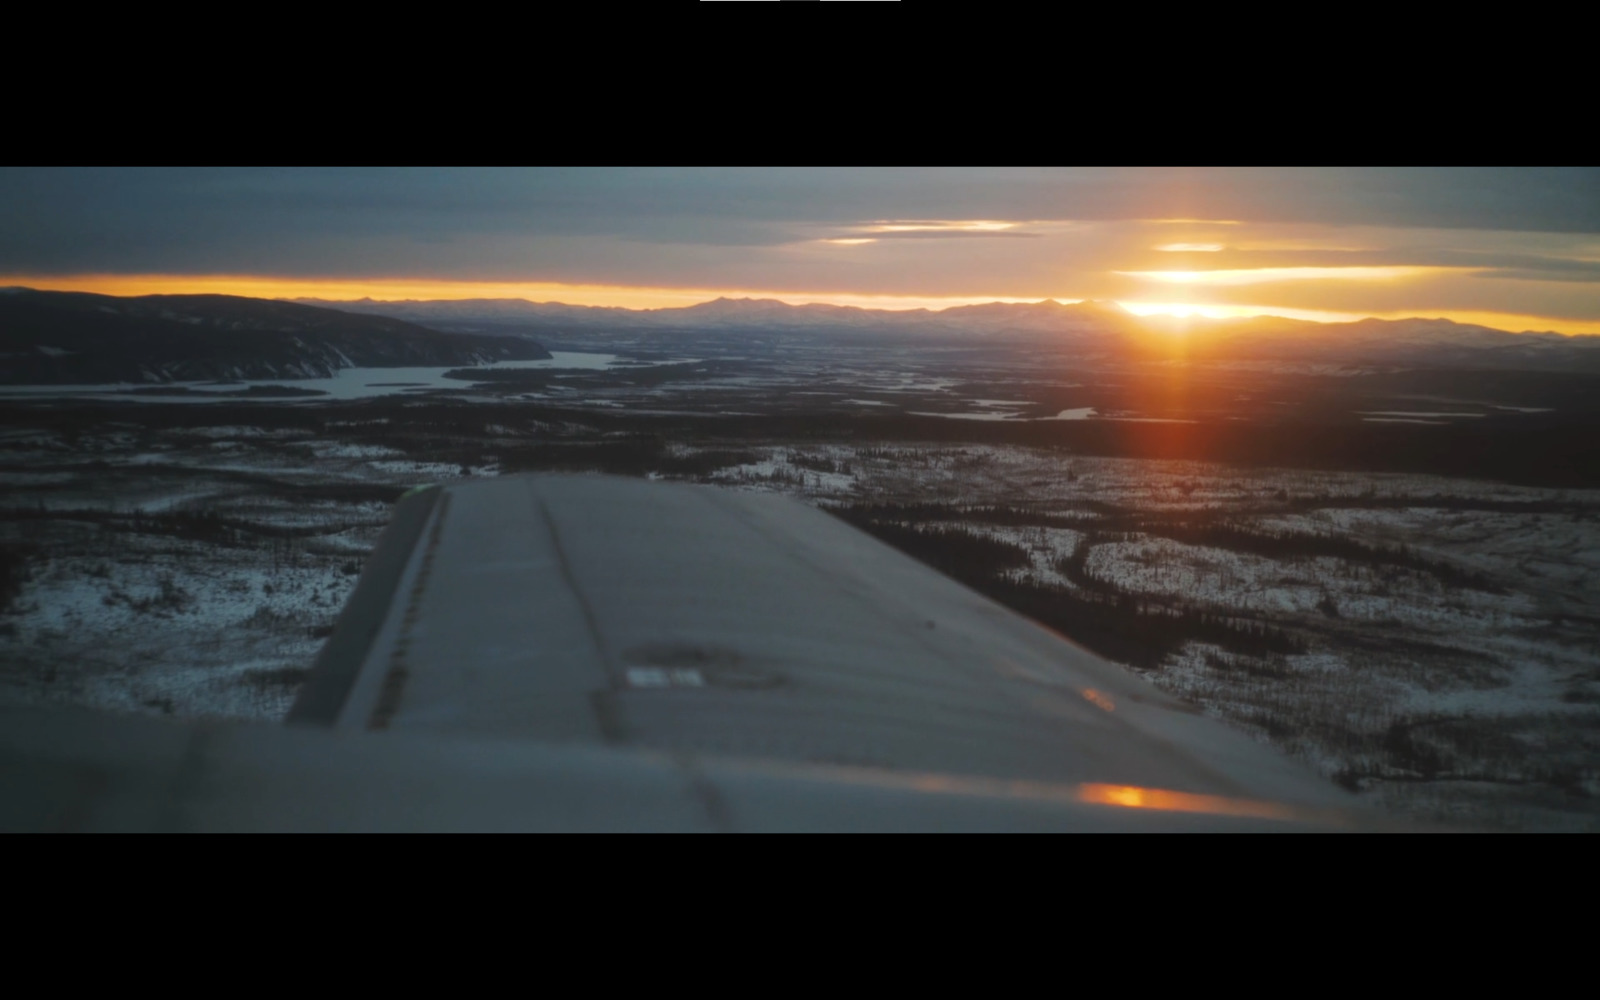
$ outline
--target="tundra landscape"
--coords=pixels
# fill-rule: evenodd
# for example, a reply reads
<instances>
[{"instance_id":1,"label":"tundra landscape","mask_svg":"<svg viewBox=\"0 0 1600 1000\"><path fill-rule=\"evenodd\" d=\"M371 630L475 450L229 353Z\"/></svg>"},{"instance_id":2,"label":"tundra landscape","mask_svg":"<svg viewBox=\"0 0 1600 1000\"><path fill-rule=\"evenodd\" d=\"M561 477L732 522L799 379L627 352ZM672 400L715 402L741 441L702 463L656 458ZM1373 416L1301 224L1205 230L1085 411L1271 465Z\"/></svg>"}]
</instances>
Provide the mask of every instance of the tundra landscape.
<instances>
[{"instance_id":1,"label":"tundra landscape","mask_svg":"<svg viewBox=\"0 0 1600 1000\"><path fill-rule=\"evenodd\" d=\"M11 703L71 703L157 715L277 720L294 699L401 493L427 483L549 469L658 478L789 495L829 511L1293 757L1392 814L1480 829L1594 830L1600 809L1600 479L1594 459L1592 375L1405 366L1361 356L1259 365L1192 361L1175 395L1170 361L1111 350L1041 355L1031 340L997 336L982 347L912 352L895 343L838 344L824 331L757 336L685 329L657 336L545 326L497 334L530 361L334 370L323 378L12 386L0 404L6 606L0 632L0 697Z\"/></svg>"},{"instance_id":2,"label":"tundra landscape","mask_svg":"<svg viewBox=\"0 0 1600 1000\"><path fill-rule=\"evenodd\" d=\"M1593 168L59 168L0 167L0 829L142 831L1600 831L1600 170Z\"/></svg>"}]
</instances>

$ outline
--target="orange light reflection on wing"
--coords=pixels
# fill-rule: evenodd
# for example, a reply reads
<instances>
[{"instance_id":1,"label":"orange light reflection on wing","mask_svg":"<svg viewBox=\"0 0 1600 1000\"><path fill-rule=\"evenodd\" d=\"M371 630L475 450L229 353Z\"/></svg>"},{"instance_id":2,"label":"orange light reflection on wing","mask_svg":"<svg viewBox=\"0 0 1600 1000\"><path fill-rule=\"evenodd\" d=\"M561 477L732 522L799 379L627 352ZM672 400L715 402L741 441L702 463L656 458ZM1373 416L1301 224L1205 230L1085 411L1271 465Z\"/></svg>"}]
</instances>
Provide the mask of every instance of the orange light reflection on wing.
<instances>
[{"instance_id":1,"label":"orange light reflection on wing","mask_svg":"<svg viewBox=\"0 0 1600 1000\"><path fill-rule=\"evenodd\" d=\"M1364 817L1339 808L1313 807L1123 785L1089 783L1076 785L1024 779L1004 779L973 775L903 772L873 767L813 764L801 765L748 761L721 765L761 773L783 773L864 787L903 790L935 795L962 796L1063 804L1082 804L1144 810L1189 813L1307 823L1334 828L1361 826Z\"/></svg>"},{"instance_id":2,"label":"orange light reflection on wing","mask_svg":"<svg viewBox=\"0 0 1600 1000\"><path fill-rule=\"evenodd\" d=\"M1081 692L1083 697L1097 707L1107 712L1115 712L1115 702L1109 695L1089 687Z\"/></svg>"},{"instance_id":3,"label":"orange light reflection on wing","mask_svg":"<svg viewBox=\"0 0 1600 1000\"><path fill-rule=\"evenodd\" d=\"M1085 803L1139 809L1287 820L1299 818L1303 810L1268 802L1180 792L1134 786L1098 784L1078 785L1078 800Z\"/></svg>"}]
</instances>

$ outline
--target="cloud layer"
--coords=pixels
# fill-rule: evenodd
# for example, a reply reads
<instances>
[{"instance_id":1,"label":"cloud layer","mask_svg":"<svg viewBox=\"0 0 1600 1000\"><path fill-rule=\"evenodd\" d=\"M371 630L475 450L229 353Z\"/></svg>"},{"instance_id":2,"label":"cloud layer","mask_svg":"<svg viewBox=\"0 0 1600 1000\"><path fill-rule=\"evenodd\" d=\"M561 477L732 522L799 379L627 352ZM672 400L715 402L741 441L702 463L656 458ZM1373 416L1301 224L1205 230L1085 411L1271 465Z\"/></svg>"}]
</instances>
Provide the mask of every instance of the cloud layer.
<instances>
[{"instance_id":1,"label":"cloud layer","mask_svg":"<svg viewBox=\"0 0 1600 1000\"><path fill-rule=\"evenodd\" d=\"M1147 304L1186 304L1341 313L1505 313L1600 330L1600 169L971 169L89 170L0 169L0 276L12 282L91 275L245 275L261 277L696 289L925 298L1107 298Z\"/></svg>"}]
</instances>

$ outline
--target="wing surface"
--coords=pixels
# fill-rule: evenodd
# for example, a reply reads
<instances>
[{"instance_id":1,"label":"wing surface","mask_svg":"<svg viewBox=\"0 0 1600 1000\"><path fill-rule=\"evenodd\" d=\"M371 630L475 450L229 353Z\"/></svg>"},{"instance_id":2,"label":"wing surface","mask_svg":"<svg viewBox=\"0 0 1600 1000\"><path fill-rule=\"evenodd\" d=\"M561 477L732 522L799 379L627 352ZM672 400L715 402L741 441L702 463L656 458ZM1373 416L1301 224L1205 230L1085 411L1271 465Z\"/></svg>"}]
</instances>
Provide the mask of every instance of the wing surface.
<instances>
[{"instance_id":1,"label":"wing surface","mask_svg":"<svg viewBox=\"0 0 1600 1000\"><path fill-rule=\"evenodd\" d=\"M229 829L986 830L1371 829L1385 826L1330 783L1055 635L821 511L777 496L601 476L533 475L450 483L403 498L284 727L177 726L131 717L110 723L71 713L39 723L37 713L0 715L0 761L34 761L4 805L7 828L48 828L76 815L78 828ZM148 781L163 805L130 812L64 791L66 772L113 790ZM120 739L129 747L113 765L103 758ZM33 803L14 817L9 799Z\"/></svg>"}]
</instances>

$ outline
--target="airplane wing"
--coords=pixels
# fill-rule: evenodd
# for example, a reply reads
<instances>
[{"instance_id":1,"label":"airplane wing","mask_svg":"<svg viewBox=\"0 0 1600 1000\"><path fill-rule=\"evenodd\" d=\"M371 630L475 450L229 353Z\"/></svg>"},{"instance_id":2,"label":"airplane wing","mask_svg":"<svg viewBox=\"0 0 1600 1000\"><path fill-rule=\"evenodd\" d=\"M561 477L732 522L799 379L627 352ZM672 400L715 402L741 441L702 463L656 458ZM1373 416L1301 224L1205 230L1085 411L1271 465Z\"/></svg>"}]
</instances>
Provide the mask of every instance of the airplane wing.
<instances>
[{"instance_id":1,"label":"airplane wing","mask_svg":"<svg viewBox=\"0 0 1600 1000\"><path fill-rule=\"evenodd\" d=\"M448 483L403 497L284 726L173 722L84 712L0 711L0 826L6 829L167 830L829 830L1333 830L1389 828L1339 788L1108 663L819 510L776 496L604 476L530 475Z\"/></svg>"}]
</instances>

